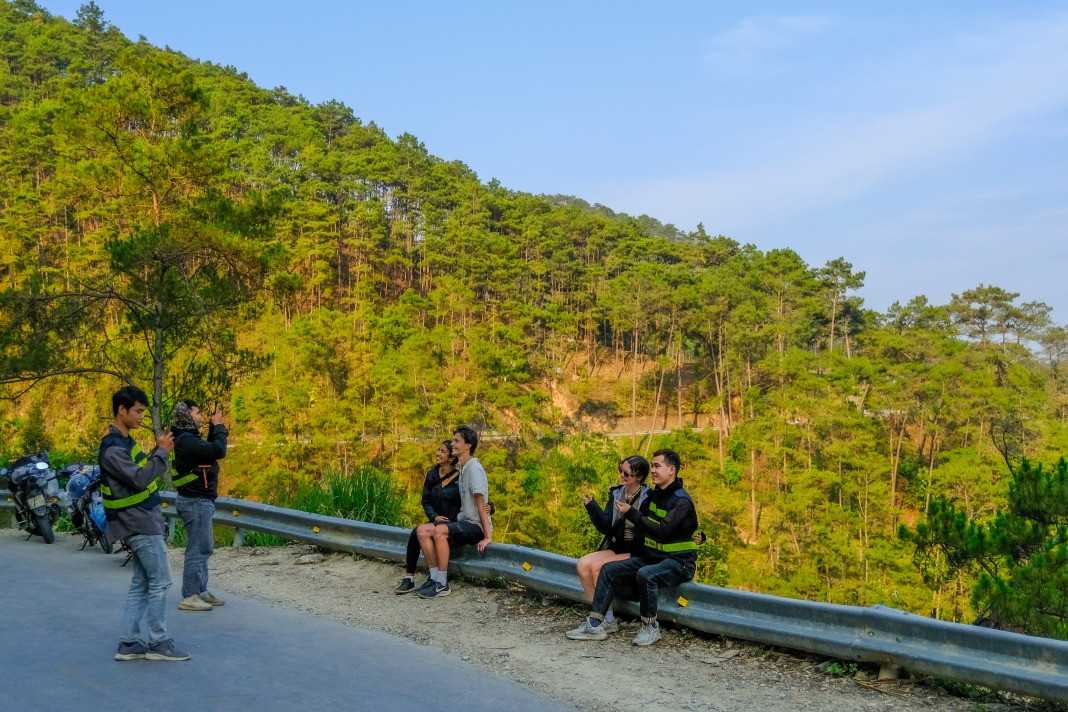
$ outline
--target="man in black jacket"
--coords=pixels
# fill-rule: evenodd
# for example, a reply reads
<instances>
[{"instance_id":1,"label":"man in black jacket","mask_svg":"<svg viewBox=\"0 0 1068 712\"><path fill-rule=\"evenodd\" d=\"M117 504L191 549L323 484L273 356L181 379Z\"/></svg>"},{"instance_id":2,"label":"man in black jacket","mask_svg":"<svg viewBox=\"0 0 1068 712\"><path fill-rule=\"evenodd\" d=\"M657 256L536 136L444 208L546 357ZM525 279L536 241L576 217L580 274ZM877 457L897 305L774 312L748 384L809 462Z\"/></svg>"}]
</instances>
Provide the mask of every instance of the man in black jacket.
<instances>
[{"instance_id":1,"label":"man in black jacket","mask_svg":"<svg viewBox=\"0 0 1068 712\"><path fill-rule=\"evenodd\" d=\"M182 599L178 609L194 611L208 611L225 603L208 591L208 560L213 552L213 538L212 519L218 494L219 461L226 456L228 432L219 409L212 414L209 436L206 441L200 434L203 419L199 409L193 401L178 401L173 410L174 460L171 475L177 490L176 509L184 524L187 538L182 585Z\"/></svg>"},{"instance_id":2,"label":"man in black jacket","mask_svg":"<svg viewBox=\"0 0 1068 712\"><path fill-rule=\"evenodd\" d=\"M656 620L659 588L675 586L692 579L695 572L698 546L693 537L698 525L694 504L677 474L682 464L677 453L669 448L654 452L651 479L655 488L637 510L625 502L615 502L616 510L629 521L637 524L644 539L642 552L626 560L608 563L602 568L595 590L591 613L580 627L566 633L568 638L576 640L603 640L608 636L603 627L604 617L620 584L630 584L638 593L642 625L632 643L641 646L651 645L662 637Z\"/></svg>"}]
</instances>

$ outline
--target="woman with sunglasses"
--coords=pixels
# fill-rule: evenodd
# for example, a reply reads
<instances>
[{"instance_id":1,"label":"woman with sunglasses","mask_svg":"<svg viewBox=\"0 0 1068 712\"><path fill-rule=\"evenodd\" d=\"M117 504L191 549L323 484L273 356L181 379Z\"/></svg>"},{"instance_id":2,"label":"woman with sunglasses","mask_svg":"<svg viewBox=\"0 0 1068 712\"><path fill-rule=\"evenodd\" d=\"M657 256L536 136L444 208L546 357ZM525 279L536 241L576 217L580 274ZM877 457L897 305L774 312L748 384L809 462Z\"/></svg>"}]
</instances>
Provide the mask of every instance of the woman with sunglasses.
<instances>
[{"instance_id":1,"label":"woman with sunglasses","mask_svg":"<svg viewBox=\"0 0 1068 712\"><path fill-rule=\"evenodd\" d=\"M589 493L583 495L583 500L592 523L604 536L598 550L579 558L577 565L578 574L588 601L592 602L597 580L602 567L607 563L627 559L642 548L642 536L636 532L634 524L618 514L615 504L622 501L633 507L639 507L649 493L649 488L644 484L650 472L650 463L641 455L631 455L620 462L618 468L619 484L610 488L604 510ZM619 626L610 608L604 618L605 632L614 632Z\"/></svg>"}]
</instances>

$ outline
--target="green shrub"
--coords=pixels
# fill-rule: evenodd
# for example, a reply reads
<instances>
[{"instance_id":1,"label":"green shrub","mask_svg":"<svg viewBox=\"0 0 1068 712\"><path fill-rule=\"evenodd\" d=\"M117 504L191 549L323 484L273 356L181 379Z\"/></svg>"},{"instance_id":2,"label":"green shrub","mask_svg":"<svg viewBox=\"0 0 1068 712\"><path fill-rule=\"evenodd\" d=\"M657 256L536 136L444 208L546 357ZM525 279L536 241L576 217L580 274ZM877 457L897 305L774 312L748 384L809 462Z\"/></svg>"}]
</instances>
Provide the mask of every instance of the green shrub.
<instances>
[{"instance_id":1,"label":"green shrub","mask_svg":"<svg viewBox=\"0 0 1068 712\"><path fill-rule=\"evenodd\" d=\"M365 465L358 468L349 476L329 471L320 482L302 482L292 495L282 495L276 498L275 505L328 516L400 527L403 498L390 477L373 466Z\"/></svg>"}]
</instances>

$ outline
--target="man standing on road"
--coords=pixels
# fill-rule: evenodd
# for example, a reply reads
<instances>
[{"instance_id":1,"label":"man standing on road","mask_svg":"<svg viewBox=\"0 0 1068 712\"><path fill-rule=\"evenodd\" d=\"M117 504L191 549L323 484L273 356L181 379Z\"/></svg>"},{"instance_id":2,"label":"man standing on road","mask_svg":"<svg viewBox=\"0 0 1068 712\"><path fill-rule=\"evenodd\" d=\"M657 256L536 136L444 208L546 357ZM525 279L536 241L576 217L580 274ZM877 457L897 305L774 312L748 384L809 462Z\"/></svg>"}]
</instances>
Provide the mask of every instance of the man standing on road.
<instances>
[{"instance_id":1,"label":"man standing on road","mask_svg":"<svg viewBox=\"0 0 1068 712\"><path fill-rule=\"evenodd\" d=\"M212 520L218 495L219 461L226 456L228 432L221 412L217 407L212 415L208 440L200 435L203 417L197 405L191 400L177 402L172 413L172 434L174 438L174 468L171 474L177 493L175 507L183 522L187 536L182 582L182 598L178 609L194 611L209 611L225 602L208 591L208 561L213 552L213 533Z\"/></svg>"},{"instance_id":2,"label":"man standing on road","mask_svg":"<svg viewBox=\"0 0 1068 712\"><path fill-rule=\"evenodd\" d=\"M488 500L489 492L487 475L479 460L473 456L478 444L478 434L469 426L458 426L454 432L452 447L459 466L459 481L461 508L456 521L436 526L431 536L420 536L420 545L430 570L430 578L415 594L421 598L431 598L450 595L447 577L447 571L450 554L450 544L458 546L477 543L477 549L481 554L491 542L492 524L489 508L485 506Z\"/></svg>"},{"instance_id":3,"label":"man standing on road","mask_svg":"<svg viewBox=\"0 0 1068 712\"><path fill-rule=\"evenodd\" d=\"M101 491L107 519L107 535L112 542L124 541L131 553L133 575L124 610L120 640L115 659L121 661L140 659L175 661L188 660L190 655L178 649L167 635L166 595L171 583L171 575L165 547L161 500L158 492L160 477L169 470L168 455L173 446L173 435L166 433L156 436L156 449L148 456L130 434L132 430L142 427L148 399L144 391L134 386L125 386L112 396L114 421L99 447L99 461L102 477ZM148 629L148 645L141 639L141 619Z\"/></svg>"},{"instance_id":4,"label":"man standing on road","mask_svg":"<svg viewBox=\"0 0 1068 712\"><path fill-rule=\"evenodd\" d=\"M600 573L595 590L591 613L579 628L567 632L566 637L575 640L603 640L608 636L604 626L604 617L611 604L617 588L622 584L629 584L637 590L642 625L632 642L639 646L651 645L662 637L656 618L659 588L675 586L693 578L695 572L698 546L694 539L698 524L694 504L677 474L681 467L680 458L674 450L662 449L654 453L651 469L651 479L655 488L637 510L624 501L617 501L614 506L621 516L638 525L644 538L644 550L628 559L605 564Z\"/></svg>"}]
</instances>

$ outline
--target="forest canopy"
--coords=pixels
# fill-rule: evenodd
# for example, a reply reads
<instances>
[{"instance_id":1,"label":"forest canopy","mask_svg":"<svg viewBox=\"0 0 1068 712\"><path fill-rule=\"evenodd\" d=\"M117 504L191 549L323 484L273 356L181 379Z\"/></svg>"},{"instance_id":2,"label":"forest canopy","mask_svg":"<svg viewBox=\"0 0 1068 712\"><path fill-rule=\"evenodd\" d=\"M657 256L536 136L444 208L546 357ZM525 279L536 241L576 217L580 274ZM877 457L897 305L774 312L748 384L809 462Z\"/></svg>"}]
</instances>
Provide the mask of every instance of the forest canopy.
<instances>
[{"instance_id":1,"label":"forest canopy","mask_svg":"<svg viewBox=\"0 0 1068 712\"><path fill-rule=\"evenodd\" d=\"M370 464L394 475L416 517L419 482L436 444L461 422L482 430L500 538L574 556L598 541L580 503L583 490L602 498L621 456L669 445L680 451L709 541L699 568L699 580L777 594L863 605L880 603L961 621L974 616L973 574L963 569L928 588L897 528L924 520L933 503L982 519L1006 507L1010 473L1003 454L1054 463L1066 448L1068 330L1053 323L1049 307L991 285L978 285L940 305L907 293L884 314L867 309L857 294L866 276L843 257L813 267L789 247L764 251L699 227L690 232L569 196L535 196L482 180L462 162L439 160L409 133L393 138L340 102L313 104L283 88L261 89L240 72L126 38L89 2L70 23L25 0L0 3L0 385L0 461L16 456L33 428L70 457L89 457L110 415L107 397L125 381L152 392L158 424L177 397L222 402L236 426L236 441L223 475L230 494L272 500L308 482Z\"/></svg>"}]
</instances>

